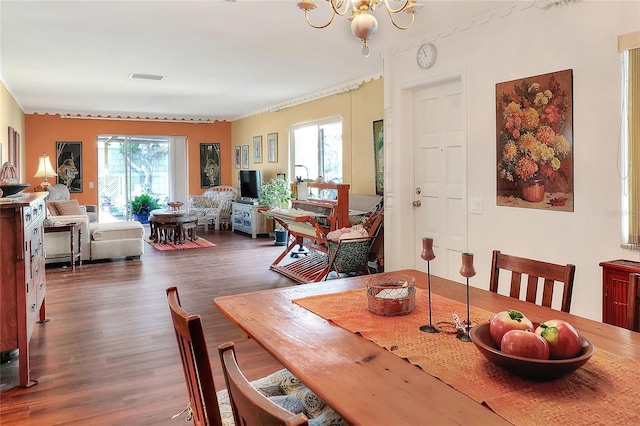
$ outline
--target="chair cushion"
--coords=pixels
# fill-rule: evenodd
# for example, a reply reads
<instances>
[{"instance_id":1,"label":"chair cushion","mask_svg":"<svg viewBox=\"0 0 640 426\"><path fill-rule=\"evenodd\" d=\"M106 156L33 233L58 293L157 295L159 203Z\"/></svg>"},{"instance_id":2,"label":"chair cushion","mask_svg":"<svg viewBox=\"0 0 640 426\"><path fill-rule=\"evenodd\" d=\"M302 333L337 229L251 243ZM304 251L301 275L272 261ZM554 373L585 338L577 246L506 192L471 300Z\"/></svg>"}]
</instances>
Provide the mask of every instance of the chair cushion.
<instances>
[{"instance_id":1,"label":"chair cushion","mask_svg":"<svg viewBox=\"0 0 640 426\"><path fill-rule=\"evenodd\" d=\"M203 196L191 195L191 208L217 208L219 205L222 197L218 196Z\"/></svg>"},{"instance_id":2,"label":"chair cushion","mask_svg":"<svg viewBox=\"0 0 640 426\"><path fill-rule=\"evenodd\" d=\"M66 185L62 184L55 184L48 187L47 190L49 194L48 201L62 201L70 199L70 192Z\"/></svg>"},{"instance_id":3,"label":"chair cushion","mask_svg":"<svg viewBox=\"0 0 640 426\"><path fill-rule=\"evenodd\" d=\"M49 203L49 207L55 209L58 215L79 215L83 214L80 208L78 201L74 199L63 201L54 201Z\"/></svg>"},{"instance_id":4,"label":"chair cushion","mask_svg":"<svg viewBox=\"0 0 640 426\"><path fill-rule=\"evenodd\" d=\"M250 382L255 388L281 407L295 414L304 413L309 419L309 424L317 426L338 426L346 424L336 412L328 406L286 369L282 369L260 379ZM227 390L217 392L223 426L230 426L234 424L232 411Z\"/></svg>"}]
</instances>

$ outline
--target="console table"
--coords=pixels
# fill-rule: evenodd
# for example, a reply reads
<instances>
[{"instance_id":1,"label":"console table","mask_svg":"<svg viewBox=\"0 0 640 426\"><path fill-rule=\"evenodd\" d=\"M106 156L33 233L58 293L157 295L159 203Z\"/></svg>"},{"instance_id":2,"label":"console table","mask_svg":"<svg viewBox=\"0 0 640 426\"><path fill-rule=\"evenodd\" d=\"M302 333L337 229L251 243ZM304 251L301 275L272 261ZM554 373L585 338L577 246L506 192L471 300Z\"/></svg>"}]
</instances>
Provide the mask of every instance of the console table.
<instances>
[{"instance_id":1,"label":"console table","mask_svg":"<svg viewBox=\"0 0 640 426\"><path fill-rule=\"evenodd\" d=\"M81 224L77 223L70 223L68 224L64 224L44 226L44 234L48 233L69 232L70 258L71 271L75 271L76 265L76 258L79 262L79 266L83 265L81 256L82 252ZM65 254L46 257L50 259L67 257L68 256ZM77 232L77 252L74 242L74 236Z\"/></svg>"},{"instance_id":2,"label":"console table","mask_svg":"<svg viewBox=\"0 0 640 426\"><path fill-rule=\"evenodd\" d=\"M273 231L273 221L267 218L257 210L261 208L263 209L267 207L263 205L256 205L237 202L232 202L232 214L231 219L233 231L241 231L252 235L252 238L257 238L257 234L268 234Z\"/></svg>"},{"instance_id":3,"label":"console table","mask_svg":"<svg viewBox=\"0 0 640 426\"><path fill-rule=\"evenodd\" d=\"M629 275L632 273L640 273L640 262L630 260L618 259L616 260L601 262L600 265L603 269L603 303L602 322L622 327L626 327L626 323L628 299Z\"/></svg>"}]
</instances>

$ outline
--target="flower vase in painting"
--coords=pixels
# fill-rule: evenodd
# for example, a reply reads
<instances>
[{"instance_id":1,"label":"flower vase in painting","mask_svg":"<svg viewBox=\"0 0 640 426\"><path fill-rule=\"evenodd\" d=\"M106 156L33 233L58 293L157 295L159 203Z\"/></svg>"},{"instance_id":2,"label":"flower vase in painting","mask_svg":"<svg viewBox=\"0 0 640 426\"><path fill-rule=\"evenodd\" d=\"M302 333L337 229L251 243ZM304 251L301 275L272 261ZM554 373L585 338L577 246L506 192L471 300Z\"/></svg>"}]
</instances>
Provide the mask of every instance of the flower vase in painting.
<instances>
[{"instance_id":1,"label":"flower vase in painting","mask_svg":"<svg viewBox=\"0 0 640 426\"><path fill-rule=\"evenodd\" d=\"M573 211L572 96L572 70L567 70L503 83L496 84L497 142L497 201L498 205L569 211Z\"/></svg>"}]
</instances>

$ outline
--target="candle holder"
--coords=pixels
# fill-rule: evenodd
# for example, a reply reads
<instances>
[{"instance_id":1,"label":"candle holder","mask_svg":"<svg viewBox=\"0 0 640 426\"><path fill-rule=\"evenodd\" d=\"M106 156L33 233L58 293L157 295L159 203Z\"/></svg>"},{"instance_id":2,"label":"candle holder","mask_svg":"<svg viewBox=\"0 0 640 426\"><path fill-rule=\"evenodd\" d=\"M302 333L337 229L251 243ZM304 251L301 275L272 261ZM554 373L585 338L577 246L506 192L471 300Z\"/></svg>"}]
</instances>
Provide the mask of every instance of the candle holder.
<instances>
[{"instance_id":1,"label":"candle holder","mask_svg":"<svg viewBox=\"0 0 640 426\"><path fill-rule=\"evenodd\" d=\"M476 273L473 264L473 253L462 253L462 265L460 270L460 274L466 278L466 291L467 315L466 324L464 321L462 324L462 332L457 335L457 337L460 341L467 342L471 342L471 340L469 332L471 327L470 312L470 295L469 278L475 276Z\"/></svg>"},{"instance_id":2,"label":"candle holder","mask_svg":"<svg viewBox=\"0 0 640 426\"><path fill-rule=\"evenodd\" d=\"M429 318L429 324L420 326L420 330L427 333L437 333L438 331L432 324L432 314L431 291L431 284L430 265L430 261L434 259L435 255L433 251L433 238L422 237L422 243L423 249L421 254L421 258L427 261L428 285L428 296Z\"/></svg>"}]
</instances>

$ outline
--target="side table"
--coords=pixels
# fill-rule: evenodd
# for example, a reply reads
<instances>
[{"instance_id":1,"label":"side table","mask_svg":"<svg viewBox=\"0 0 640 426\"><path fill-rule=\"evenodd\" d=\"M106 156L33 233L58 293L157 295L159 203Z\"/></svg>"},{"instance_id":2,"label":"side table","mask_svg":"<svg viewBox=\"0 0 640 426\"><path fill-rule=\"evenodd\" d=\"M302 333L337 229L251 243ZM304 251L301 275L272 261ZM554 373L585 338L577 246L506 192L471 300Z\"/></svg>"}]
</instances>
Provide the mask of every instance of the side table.
<instances>
[{"instance_id":1,"label":"side table","mask_svg":"<svg viewBox=\"0 0 640 426\"><path fill-rule=\"evenodd\" d=\"M66 224L44 226L44 233L69 232L70 256L69 254L70 260L71 270L75 272L76 263L76 259L78 260L80 267L82 264L82 260L81 255L82 251L81 234L81 224L77 223L70 223ZM61 258L67 257L66 253L65 255L47 256L48 259ZM74 235L77 231L78 243L77 252L74 242Z\"/></svg>"}]
</instances>

